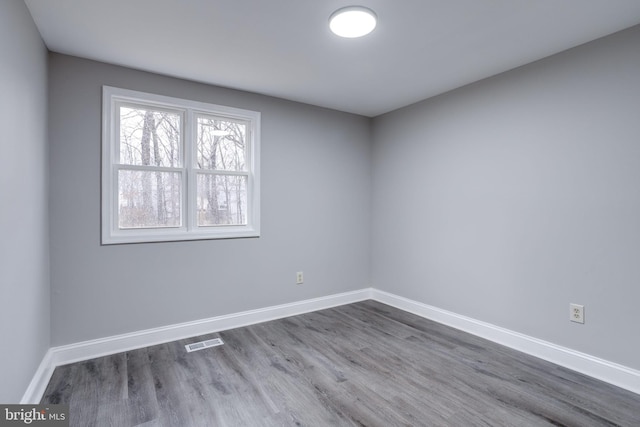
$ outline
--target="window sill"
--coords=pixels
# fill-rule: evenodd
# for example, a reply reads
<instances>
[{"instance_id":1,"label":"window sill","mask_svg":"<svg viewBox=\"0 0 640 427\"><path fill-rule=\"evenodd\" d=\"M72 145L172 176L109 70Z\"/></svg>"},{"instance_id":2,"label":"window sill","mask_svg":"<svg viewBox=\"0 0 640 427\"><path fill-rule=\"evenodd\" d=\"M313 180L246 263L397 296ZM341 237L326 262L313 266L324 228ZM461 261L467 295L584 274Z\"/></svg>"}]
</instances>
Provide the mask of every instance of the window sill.
<instances>
[{"instance_id":1,"label":"window sill","mask_svg":"<svg viewBox=\"0 0 640 427\"><path fill-rule=\"evenodd\" d=\"M257 238L261 236L259 230L245 226L241 227L233 226L216 227L214 231L203 232L199 231L194 231L190 232L182 230L177 230L173 231L167 230L160 232L156 229L150 230L134 230L120 231L107 236L103 236L102 245L128 244L184 241L201 240L213 240L247 238Z\"/></svg>"}]
</instances>

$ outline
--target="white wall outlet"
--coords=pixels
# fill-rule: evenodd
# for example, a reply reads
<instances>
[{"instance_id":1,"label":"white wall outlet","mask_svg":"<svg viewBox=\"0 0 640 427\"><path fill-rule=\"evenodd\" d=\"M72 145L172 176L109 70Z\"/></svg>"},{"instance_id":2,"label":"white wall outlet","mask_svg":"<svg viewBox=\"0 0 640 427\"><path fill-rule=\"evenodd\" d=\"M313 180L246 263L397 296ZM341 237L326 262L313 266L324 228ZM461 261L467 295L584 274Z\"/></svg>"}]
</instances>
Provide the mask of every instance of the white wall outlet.
<instances>
[{"instance_id":1,"label":"white wall outlet","mask_svg":"<svg viewBox=\"0 0 640 427\"><path fill-rule=\"evenodd\" d=\"M298 284L299 285L304 283L304 281L303 272L301 271L296 273L296 284Z\"/></svg>"},{"instance_id":2,"label":"white wall outlet","mask_svg":"<svg viewBox=\"0 0 640 427\"><path fill-rule=\"evenodd\" d=\"M584 312L584 306L582 305L574 304L570 304L570 320L573 322L584 324L585 323Z\"/></svg>"}]
</instances>

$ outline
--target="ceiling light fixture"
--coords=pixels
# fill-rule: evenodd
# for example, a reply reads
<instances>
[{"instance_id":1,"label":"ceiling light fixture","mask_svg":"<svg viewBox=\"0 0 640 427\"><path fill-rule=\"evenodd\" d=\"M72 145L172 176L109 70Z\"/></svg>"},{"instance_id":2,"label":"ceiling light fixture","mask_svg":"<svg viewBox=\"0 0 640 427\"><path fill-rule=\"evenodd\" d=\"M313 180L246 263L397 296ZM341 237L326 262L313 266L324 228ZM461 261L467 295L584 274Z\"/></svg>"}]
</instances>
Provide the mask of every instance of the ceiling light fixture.
<instances>
[{"instance_id":1,"label":"ceiling light fixture","mask_svg":"<svg viewBox=\"0 0 640 427\"><path fill-rule=\"evenodd\" d=\"M361 37L368 34L375 29L377 22L377 16L373 11L365 7L359 6L349 6L336 11L329 17L329 25L332 32L340 37L351 38Z\"/></svg>"}]
</instances>

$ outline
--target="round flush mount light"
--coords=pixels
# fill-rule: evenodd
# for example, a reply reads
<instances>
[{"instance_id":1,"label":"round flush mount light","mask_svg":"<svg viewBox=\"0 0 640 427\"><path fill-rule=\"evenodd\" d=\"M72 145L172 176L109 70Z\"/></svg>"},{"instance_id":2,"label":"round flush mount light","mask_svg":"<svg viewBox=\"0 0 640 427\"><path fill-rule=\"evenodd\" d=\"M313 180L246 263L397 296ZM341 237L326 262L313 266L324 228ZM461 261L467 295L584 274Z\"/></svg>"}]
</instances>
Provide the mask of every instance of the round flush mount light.
<instances>
[{"instance_id":1,"label":"round flush mount light","mask_svg":"<svg viewBox=\"0 0 640 427\"><path fill-rule=\"evenodd\" d=\"M361 37L368 34L375 29L377 22L377 16L373 11L365 7L359 6L349 6L336 11L329 17L329 25L332 32L340 37L351 38Z\"/></svg>"}]
</instances>

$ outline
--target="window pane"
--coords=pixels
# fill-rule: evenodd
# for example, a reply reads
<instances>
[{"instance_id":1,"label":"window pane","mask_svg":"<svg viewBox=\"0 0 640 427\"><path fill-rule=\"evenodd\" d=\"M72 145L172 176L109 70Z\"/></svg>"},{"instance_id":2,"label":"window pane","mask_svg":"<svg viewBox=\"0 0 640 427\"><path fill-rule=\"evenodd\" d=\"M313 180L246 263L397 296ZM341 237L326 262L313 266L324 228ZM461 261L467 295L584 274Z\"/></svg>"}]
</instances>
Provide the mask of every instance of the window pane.
<instances>
[{"instance_id":1,"label":"window pane","mask_svg":"<svg viewBox=\"0 0 640 427\"><path fill-rule=\"evenodd\" d=\"M182 179L180 173L171 172L120 170L118 175L119 209L119 229L154 227L180 227L182 223L181 216L181 191Z\"/></svg>"},{"instance_id":2,"label":"window pane","mask_svg":"<svg viewBox=\"0 0 640 427\"><path fill-rule=\"evenodd\" d=\"M246 141L247 123L240 121L234 121L213 116L206 116L202 115L197 117L197 167L201 169L233 171L242 171L246 170Z\"/></svg>"},{"instance_id":3,"label":"window pane","mask_svg":"<svg viewBox=\"0 0 640 427\"><path fill-rule=\"evenodd\" d=\"M238 176L207 174L198 174L197 181L198 226L229 225L243 225L247 224L247 176Z\"/></svg>"},{"instance_id":4,"label":"window pane","mask_svg":"<svg viewBox=\"0 0 640 427\"><path fill-rule=\"evenodd\" d=\"M120 106L120 136L119 159L120 164L139 165L147 165L167 167L180 167L181 149L181 115L173 112L157 111L143 107Z\"/></svg>"}]
</instances>

